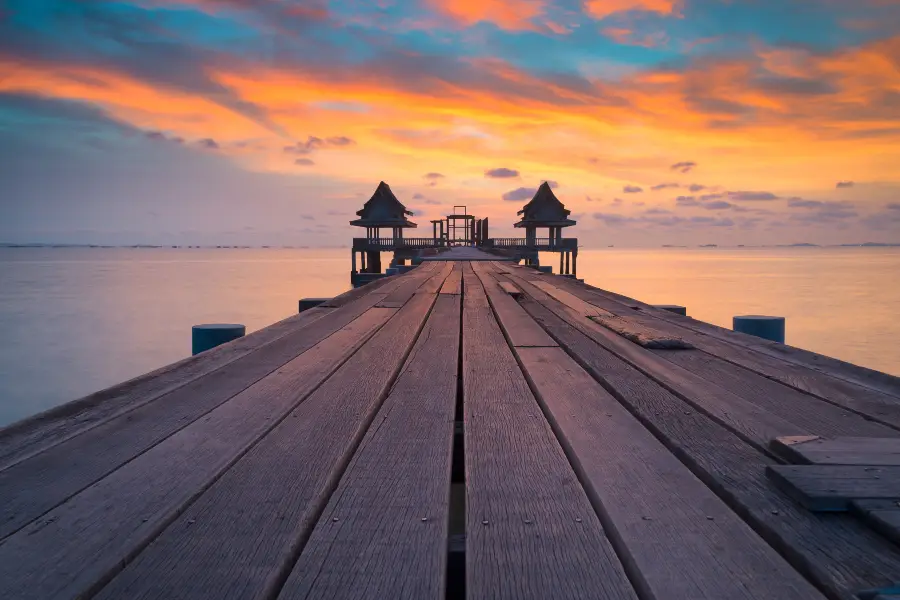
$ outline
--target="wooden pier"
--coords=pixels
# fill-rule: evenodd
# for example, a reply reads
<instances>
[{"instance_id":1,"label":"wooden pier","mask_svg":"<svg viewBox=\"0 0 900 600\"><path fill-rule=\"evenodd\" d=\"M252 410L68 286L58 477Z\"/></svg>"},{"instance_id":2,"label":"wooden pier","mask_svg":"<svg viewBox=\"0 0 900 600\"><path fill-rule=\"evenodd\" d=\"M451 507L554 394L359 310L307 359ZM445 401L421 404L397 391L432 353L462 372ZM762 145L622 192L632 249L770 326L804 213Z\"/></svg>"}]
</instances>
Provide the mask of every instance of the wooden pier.
<instances>
[{"instance_id":1,"label":"wooden pier","mask_svg":"<svg viewBox=\"0 0 900 600\"><path fill-rule=\"evenodd\" d=\"M713 326L559 276L501 261L470 247L441 254L402 275L385 277L246 337L0 431L0 598L13 599L439 598L729 600L857 599L900 592L897 479L900 432L900 379ZM840 477L841 489L825 484L829 513L803 500L828 478Z\"/></svg>"}]
</instances>

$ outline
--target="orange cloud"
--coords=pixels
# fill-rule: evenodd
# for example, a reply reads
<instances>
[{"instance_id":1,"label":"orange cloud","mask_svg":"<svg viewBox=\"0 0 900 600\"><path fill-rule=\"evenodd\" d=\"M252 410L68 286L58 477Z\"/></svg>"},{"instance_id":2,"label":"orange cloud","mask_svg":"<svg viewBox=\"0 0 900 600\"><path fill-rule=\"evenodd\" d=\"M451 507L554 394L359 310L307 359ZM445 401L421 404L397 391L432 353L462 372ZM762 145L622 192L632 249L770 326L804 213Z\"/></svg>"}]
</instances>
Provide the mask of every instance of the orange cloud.
<instances>
[{"instance_id":1,"label":"orange cloud","mask_svg":"<svg viewBox=\"0 0 900 600\"><path fill-rule=\"evenodd\" d=\"M493 23L501 28L509 30L527 30L536 28L532 19L542 15L546 4L546 0L430 0L430 4L439 12L466 26L470 26L483 21Z\"/></svg>"},{"instance_id":2,"label":"orange cloud","mask_svg":"<svg viewBox=\"0 0 900 600\"><path fill-rule=\"evenodd\" d=\"M678 14L681 4L681 0L587 0L584 5L586 12L594 18L600 20L616 13L632 11L638 11L653 12L665 15Z\"/></svg>"}]
</instances>

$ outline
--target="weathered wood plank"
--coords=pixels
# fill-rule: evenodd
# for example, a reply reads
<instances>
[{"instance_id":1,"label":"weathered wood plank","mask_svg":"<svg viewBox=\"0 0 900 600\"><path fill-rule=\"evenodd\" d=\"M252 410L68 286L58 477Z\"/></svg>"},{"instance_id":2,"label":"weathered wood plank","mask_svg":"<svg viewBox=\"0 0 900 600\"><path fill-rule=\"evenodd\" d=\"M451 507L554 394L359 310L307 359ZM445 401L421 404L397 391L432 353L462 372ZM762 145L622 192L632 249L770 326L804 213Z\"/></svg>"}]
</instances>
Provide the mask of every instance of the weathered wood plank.
<instances>
[{"instance_id":1,"label":"weathered wood plank","mask_svg":"<svg viewBox=\"0 0 900 600\"><path fill-rule=\"evenodd\" d=\"M805 431L825 436L900 437L895 429L866 418L852 411L820 399L701 351L654 351L656 355L669 361L721 388L754 404L796 426L798 431Z\"/></svg>"},{"instance_id":2,"label":"weathered wood plank","mask_svg":"<svg viewBox=\"0 0 900 600\"><path fill-rule=\"evenodd\" d=\"M448 276L452 274L453 264L445 262L434 262L428 264L431 268L429 272L430 274L423 284L416 290L416 294L436 294L443 286ZM422 267L417 267L417 270Z\"/></svg>"},{"instance_id":3,"label":"weathered wood plank","mask_svg":"<svg viewBox=\"0 0 900 600\"><path fill-rule=\"evenodd\" d=\"M95 589L133 557L207 487L343 363L388 318L395 315L394 309L374 309L273 373L79 493L0 543L0 597L20 599L81 596ZM398 328L394 318L382 338ZM187 525L183 520L176 527Z\"/></svg>"},{"instance_id":4,"label":"weathered wood plank","mask_svg":"<svg viewBox=\"0 0 900 600\"><path fill-rule=\"evenodd\" d=\"M439 266L431 267L429 264L430 269L424 269L420 271L418 268L405 274L396 276L399 282L398 286L381 301L377 305L378 307L391 308L400 308L407 303L424 283L436 277L440 280L437 284L438 289L446 276L442 276L431 269L440 268Z\"/></svg>"},{"instance_id":5,"label":"weathered wood plank","mask_svg":"<svg viewBox=\"0 0 900 600\"><path fill-rule=\"evenodd\" d=\"M692 349L693 345L678 336L669 335L644 325L635 323L631 320L613 316L609 317L597 316L591 319L632 342L649 349L665 349L669 350L682 349Z\"/></svg>"},{"instance_id":6,"label":"weathered wood plank","mask_svg":"<svg viewBox=\"0 0 900 600\"><path fill-rule=\"evenodd\" d=\"M550 283L542 280L533 280L529 282L551 297L579 313L580 315L588 317L594 316L599 317L610 317L614 315L608 311L601 309Z\"/></svg>"},{"instance_id":7,"label":"weathered wood plank","mask_svg":"<svg viewBox=\"0 0 900 600\"><path fill-rule=\"evenodd\" d=\"M778 454L791 462L805 464L850 465L900 466L900 438L854 437L842 437L831 439L814 436L807 437L799 436L791 436L773 439L772 448Z\"/></svg>"},{"instance_id":8,"label":"weathered wood plank","mask_svg":"<svg viewBox=\"0 0 900 600\"><path fill-rule=\"evenodd\" d=\"M441 288L440 293L443 294L451 294L460 295L462 292L462 267L463 263L459 262L453 264L453 269Z\"/></svg>"},{"instance_id":9,"label":"weathered wood plank","mask_svg":"<svg viewBox=\"0 0 900 600\"><path fill-rule=\"evenodd\" d=\"M419 333L435 299L436 295L416 295L345 364L219 478L97 595L97 599L180 599L246 597L271 597L286 578L341 475L375 415Z\"/></svg>"},{"instance_id":10,"label":"weathered wood plank","mask_svg":"<svg viewBox=\"0 0 900 600\"><path fill-rule=\"evenodd\" d=\"M521 296L522 294L521 290L509 281L504 281L499 283L502 290L515 299Z\"/></svg>"},{"instance_id":11,"label":"weathered wood plank","mask_svg":"<svg viewBox=\"0 0 900 600\"><path fill-rule=\"evenodd\" d=\"M631 578L640 580L653 597L670 599L719 598L762 598L792 600L823 597L628 412L560 348L516 348L516 352L558 436L587 489L596 510L606 517L602 520L616 542L617 553L635 570Z\"/></svg>"},{"instance_id":12,"label":"weathered wood plank","mask_svg":"<svg viewBox=\"0 0 900 600\"><path fill-rule=\"evenodd\" d=\"M729 428L764 452L768 452L768 443L774 437L812 433L802 429L708 381L691 372L657 356L652 352L628 341L567 306L560 303L517 275L509 275L528 295L596 342L686 401L692 409L700 410L725 426Z\"/></svg>"},{"instance_id":13,"label":"weathered wood plank","mask_svg":"<svg viewBox=\"0 0 900 600\"><path fill-rule=\"evenodd\" d=\"M468 270L464 276L463 347L463 376L465 435L466 507L466 591L469 598L636 598L634 593L592 507L535 400L497 324L479 280Z\"/></svg>"},{"instance_id":14,"label":"weathered wood plank","mask_svg":"<svg viewBox=\"0 0 900 600\"><path fill-rule=\"evenodd\" d=\"M522 305L584 368L625 406L701 479L800 571L833 597L843 600L858 600L857 593L860 589L880 588L894 581L900 569L900 548L874 532L857 519L841 513L815 513L808 511L776 489L766 477L764 469L775 461L703 413L693 409L681 399L605 349L561 318L530 298L524 298Z\"/></svg>"},{"instance_id":15,"label":"weathered wood plank","mask_svg":"<svg viewBox=\"0 0 900 600\"><path fill-rule=\"evenodd\" d=\"M689 318L659 310L640 302L567 280L557 283L571 293L586 301L620 316L629 316L639 322L650 323L661 328L667 323L673 334L680 335L698 348L724 359L800 390L881 421L894 427L900 427L900 378L880 373L788 346L733 332ZM819 358L814 362L833 364L835 371L830 373L826 367L817 369L803 361L799 363L788 359L800 355ZM747 343L734 343L742 339ZM635 312L631 306L641 309Z\"/></svg>"},{"instance_id":16,"label":"weathered wood plank","mask_svg":"<svg viewBox=\"0 0 900 600\"><path fill-rule=\"evenodd\" d=\"M208 351L185 359L109 388L51 409L0 429L0 469L6 468L106 421L173 391L201 377L230 364L260 347L303 327L330 313L331 309L319 307L288 318L280 322Z\"/></svg>"},{"instance_id":17,"label":"weathered wood plank","mask_svg":"<svg viewBox=\"0 0 900 600\"><path fill-rule=\"evenodd\" d=\"M372 327L382 324L389 312L366 313L383 295L376 294L371 297L363 297L300 329L271 342L224 368L217 370L149 403L121 415L0 472L0 540L161 441L255 384L327 338L345 329L339 339L355 343L356 338L371 333Z\"/></svg>"},{"instance_id":18,"label":"weathered wood plank","mask_svg":"<svg viewBox=\"0 0 900 600\"><path fill-rule=\"evenodd\" d=\"M493 268L487 263L476 263L472 267L487 295L503 331L512 346L530 346L534 347L551 346L557 346L556 342L529 316L515 300L501 289L498 283L491 274Z\"/></svg>"},{"instance_id":19,"label":"weathered wood plank","mask_svg":"<svg viewBox=\"0 0 900 600\"><path fill-rule=\"evenodd\" d=\"M851 503L851 510L863 517L871 527L887 538L900 545L900 500L856 500Z\"/></svg>"},{"instance_id":20,"label":"weathered wood plank","mask_svg":"<svg viewBox=\"0 0 900 600\"><path fill-rule=\"evenodd\" d=\"M900 500L900 467L888 466L838 465L774 465L768 467L767 474L775 483L809 510L823 512L849 510L852 500L879 499Z\"/></svg>"},{"instance_id":21,"label":"weathered wood plank","mask_svg":"<svg viewBox=\"0 0 900 600\"><path fill-rule=\"evenodd\" d=\"M427 324L400 375L355 454L279 596L279 600L298 600L302 598L443 598L445 584L449 491L453 422L456 399L460 328L460 294L445 294L442 290Z\"/></svg>"}]
</instances>

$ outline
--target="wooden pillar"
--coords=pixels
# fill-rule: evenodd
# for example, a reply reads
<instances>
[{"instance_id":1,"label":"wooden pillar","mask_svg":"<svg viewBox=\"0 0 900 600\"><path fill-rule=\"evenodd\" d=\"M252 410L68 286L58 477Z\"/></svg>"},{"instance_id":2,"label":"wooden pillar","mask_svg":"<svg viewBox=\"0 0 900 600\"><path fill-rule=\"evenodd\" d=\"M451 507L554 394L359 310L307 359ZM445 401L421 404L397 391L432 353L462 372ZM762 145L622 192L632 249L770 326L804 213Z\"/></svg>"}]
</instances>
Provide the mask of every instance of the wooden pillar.
<instances>
[{"instance_id":1,"label":"wooden pillar","mask_svg":"<svg viewBox=\"0 0 900 600\"><path fill-rule=\"evenodd\" d=\"M488 217L483 218L482 233L483 240L485 240L490 239L489 232L488 221Z\"/></svg>"},{"instance_id":2,"label":"wooden pillar","mask_svg":"<svg viewBox=\"0 0 900 600\"><path fill-rule=\"evenodd\" d=\"M569 274L570 264L570 258L569 253L567 250L565 253L565 274L567 275Z\"/></svg>"},{"instance_id":3,"label":"wooden pillar","mask_svg":"<svg viewBox=\"0 0 900 600\"><path fill-rule=\"evenodd\" d=\"M576 278L577 276L577 248L573 250L572 259L572 273Z\"/></svg>"},{"instance_id":4,"label":"wooden pillar","mask_svg":"<svg viewBox=\"0 0 900 600\"><path fill-rule=\"evenodd\" d=\"M355 250L351 250L352 264L352 273L357 273L357 269L356 252Z\"/></svg>"},{"instance_id":5,"label":"wooden pillar","mask_svg":"<svg viewBox=\"0 0 900 600\"><path fill-rule=\"evenodd\" d=\"M560 252L560 264L558 274L563 274L564 258L563 254L564 253Z\"/></svg>"}]
</instances>

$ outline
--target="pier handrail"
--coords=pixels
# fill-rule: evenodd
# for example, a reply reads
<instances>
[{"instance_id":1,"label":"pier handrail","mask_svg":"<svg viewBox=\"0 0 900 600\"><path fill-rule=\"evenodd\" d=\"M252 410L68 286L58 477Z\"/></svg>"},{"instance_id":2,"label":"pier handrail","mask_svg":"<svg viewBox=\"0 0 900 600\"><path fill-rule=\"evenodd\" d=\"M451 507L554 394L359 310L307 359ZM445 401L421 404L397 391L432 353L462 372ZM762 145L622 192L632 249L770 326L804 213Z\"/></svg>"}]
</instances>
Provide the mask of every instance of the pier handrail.
<instances>
[{"instance_id":1,"label":"pier handrail","mask_svg":"<svg viewBox=\"0 0 900 600\"><path fill-rule=\"evenodd\" d=\"M447 246L447 240L440 238L392 238L353 238L353 249L362 250L368 249L373 250L379 249L384 250L400 248L423 249Z\"/></svg>"},{"instance_id":2,"label":"pier handrail","mask_svg":"<svg viewBox=\"0 0 900 600\"><path fill-rule=\"evenodd\" d=\"M573 238L562 238L554 240L550 238L534 238L532 241L527 238L492 238L485 241L485 246L503 248L536 248L559 249L573 249L577 248L577 239Z\"/></svg>"}]
</instances>

